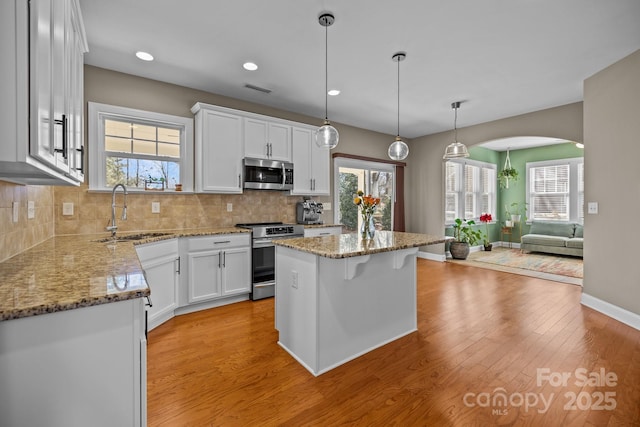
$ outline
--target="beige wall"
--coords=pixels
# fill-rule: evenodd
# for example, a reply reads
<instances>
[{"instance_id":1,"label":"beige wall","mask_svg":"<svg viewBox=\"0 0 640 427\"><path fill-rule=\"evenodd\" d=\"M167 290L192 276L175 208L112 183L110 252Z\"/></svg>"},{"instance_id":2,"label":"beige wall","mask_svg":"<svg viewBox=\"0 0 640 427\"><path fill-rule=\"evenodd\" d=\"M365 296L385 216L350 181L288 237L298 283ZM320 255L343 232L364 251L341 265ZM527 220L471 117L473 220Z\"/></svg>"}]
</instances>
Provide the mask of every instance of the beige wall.
<instances>
[{"instance_id":1,"label":"beige wall","mask_svg":"<svg viewBox=\"0 0 640 427\"><path fill-rule=\"evenodd\" d=\"M584 88L585 154L585 202L599 202L599 213L595 215L585 215L584 293L640 315L640 264L638 260L638 251L634 249L640 239L640 233L636 225L640 204L640 109L638 105L640 92L640 50L585 80Z\"/></svg>"},{"instance_id":2,"label":"beige wall","mask_svg":"<svg viewBox=\"0 0 640 427\"><path fill-rule=\"evenodd\" d=\"M453 130L414 139L409 142L410 152L406 177L407 231L419 232L437 235L442 235L444 230L444 177L442 156L447 145L453 142ZM582 103L575 103L458 129L458 141L465 143L468 147L499 138L519 136L536 136L561 138L573 141L583 141ZM444 244L428 246L424 250L438 254L444 254Z\"/></svg>"},{"instance_id":3,"label":"beige wall","mask_svg":"<svg viewBox=\"0 0 640 427\"><path fill-rule=\"evenodd\" d=\"M0 181L0 262L5 260L53 236L54 232L53 205L53 188L45 186L26 186ZM27 204L29 200L34 201L35 215L33 219L27 219ZM13 222L12 202L17 202L19 207L19 216L17 222Z\"/></svg>"},{"instance_id":4,"label":"beige wall","mask_svg":"<svg viewBox=\"0 0 640 427\"><path fill-rule=\"evenodd\" d=\"M118 221L119 231L142 231L181 228L198 228L216 226L228 226L241 222L276 221L295 222L295 203L302 199L298 196L288 196L285 192L263 191L245 191L243 195L163 194L131 194L128 199L128 221ZM317 125L321 123L320 119L304 116L197 90L85 65L85 102L97 102L193 118L191 108L197 101ZM56 235L98 233L104 232L111 215L111 194L89 192L86 184L79 187L55 187L55 231ZM340 134L340 143L334 151L361 154L364 146L369 156L386 157L386 150L392 137L374 132L334 123ZM62 216L62 204L66 202L73 202L75 207L73 216ZM159 201L161 205L161 214L151 214L151 201ZM322 218L327 222L332 222L333 212L326 211ZM318 197L319 202L331 201L330 197ZM233 203L233 212L227 212L227 203ZM119 205L122 196L118 194Z\"/></svg>"}]
</instances>

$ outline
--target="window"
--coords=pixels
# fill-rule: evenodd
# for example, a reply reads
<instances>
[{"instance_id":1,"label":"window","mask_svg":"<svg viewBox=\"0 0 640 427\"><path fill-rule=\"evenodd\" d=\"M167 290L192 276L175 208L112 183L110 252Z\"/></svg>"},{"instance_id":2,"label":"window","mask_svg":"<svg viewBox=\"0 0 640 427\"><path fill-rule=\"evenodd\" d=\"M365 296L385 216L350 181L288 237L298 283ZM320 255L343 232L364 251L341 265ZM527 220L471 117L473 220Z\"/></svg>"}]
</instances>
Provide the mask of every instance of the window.
<instances>
[{"instance_id":1,"label":"window","mask_svg":"<svg viewBox=\"0 0 640 427\"><path fill-rule=\"evenodd\" d=\"M496 202L496 164L487 163L468 159L466 160L451 160L446 162L445 167L445 224L452 224L456 218L479 220L481 213L491 213L495 218Z\"/></svg>"},{"instance_id":2,"label":"window","mask_svg":"<svg viewBox=\"0 0 640 427\"><path fill-rule=\"evenodd\" d=\"M583 158L575 158L550 161L534 162L527 163L527 185L528 215L530 220L560 221L571 222L583 222L584 188L584 177Z\"/></svg>"},{"instance_id":3,"label":"window","mask_svg":"<svg viewBox=\"0 0 640 427\"><path fill-rule=\"evenodd\" d=\"M175 191L177 184L181 184L184 191L193 191L193 120L188 118L96 103L89 103L89 160L90 164L89 179L89 189L94 190L111 189L115 184L122 183L130 190L152 190Z\"/></svg>"},{"instance_id":4,"label":"window","mask_svg":"<svg viewBox=\"0 0 640 427\"><path fill-rule=\"evenodd\" d=\"M334 221L342 225L349 231L359 230L362 219L357 205L353 203L354 196L358 190L362 190L366 195L370 194L375 197L379 197L381 201L374 215L374 222L377 230L393 230L393 219L395 196L395 169L393 165L346 158L336 158L334 165L335 178L334 203L335 207L334 212Z\"/></svg>"}]
</instances>

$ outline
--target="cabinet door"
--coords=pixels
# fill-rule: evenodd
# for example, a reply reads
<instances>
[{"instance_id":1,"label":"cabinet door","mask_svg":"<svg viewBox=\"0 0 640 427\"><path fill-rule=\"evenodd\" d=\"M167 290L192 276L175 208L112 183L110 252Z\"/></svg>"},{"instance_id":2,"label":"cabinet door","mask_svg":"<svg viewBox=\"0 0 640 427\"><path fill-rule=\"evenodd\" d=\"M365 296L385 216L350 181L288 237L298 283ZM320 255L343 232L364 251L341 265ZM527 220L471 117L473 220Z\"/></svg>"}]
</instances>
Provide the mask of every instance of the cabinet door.
<instances>
[{"instance_id":1,"label":"cabinet door","mask_svg":"<svg viewBox=\"0 0 640 427\"><path fill-rule=\"evenodd\" d=\"M311 130L307 129L294 127L292 130L292 155L294 167L294 187L291 194L312 194L313 188L311 165L311 147L313 143L313 135Z\"/></svg>"},{"instance_id":2,"label":"cabinet door","mask_svg":"<svg viewBox=\"0 0 640 427\"><path fill-rule=\"evenodd\" d=\"M223 294L247 293L251 292L251 267L250 248L246 247L244 248L235 248L225 250L223 256L223 268L222 272Z\"/></svg>"},{"instance_id":3,"label":"cabinet door","mask_svg":"<svg viewBox=\"0 0 640 427\"><path fill-rule=\"evenodd\" d=\"M148 329L150 330L170 319L174 316L174 311L177 307L177 285L178 281L177 264L178 260L173 256L162 258L143 264L146 279L150 288L152 305L148 310L148 320L149 324Z\"/></svg>"},{"instance_id":4,"label":"cabinet door","mask_svg":"<svg viewBox=\"0 0 640 427\"><path fill-rule=\"evenodd\" d=\"M311 147L311 166L313 182L313 194L318 195L330 195L330 151L325 148L318 147L315 143L315 138L312 138Z\"/></svg>"},{"instance_id":5,"label":"cabinet door","mask_svg":"<svg viewBox=\"0 0 640 427\"><path fill-rule=\"evenodd\" d=\"M188 299L189 303L195 303L219 297L222 295L221 278L222 261L221 256L222 251L203 251L203 252L188 253L189 272L188 281Z\"/></svg>"},{"instance_id":6,"label":"cabinet door","mask_svg":"<svg viewBox=\"0 0 640 427\"><path fill-rule=\"evenodd\" d=\"M242 117L235 115L214 111L202 109L196 115L196 192L233 193L242 193L241 171L242 161Z\"/></svg>"},{"instance_id":7,"label":"cabinet door","mask_svg":"<svg viewBox=\"0 0 640 427\"><path fill-rule=\"evenodd\" d=\"M291 127L287 125L253 118L244 118L244 131L245 157L264 159L269 159L287 161L291 161Z\"/></svg>"},{"instance_id":8,"label":"cabinet door","mask_svg":"<svg viewBox=\"0 0 640 427\"><path fill-rule=\"evenodd\" d=\"M68 68L67 75L67 114L68 118L67 133L70 175L80 182L84 181L85 168L84 163L84 134L83 111L83 84L84 66L83 56L85 48L80 25L79 11L75 7L71 7L70 22L67 29L67 64ZM71 4L75 6L76 2Z\"/></svg>"},{"instance_id":9,"label":"cabinet door","mask_svg":"<svg viewBox=\"0 0 640 427\"><path fill-rule=\"evenodd\" d=\"M291 161L291 128L290 126L277 123L269 123L268 142L270 145L270 158L276 160L287 161Z\"/></svg>"},{"instance_id":10,"label":"cabinet door","mask_svg":"<svg viewBox=\"0 0 640 427\"><path fill-rule=\"evenodd\" d=\"M244 130L244 141L245 149L244 153L246 157L265 159L269 159L269 147L267 142L268 136L268 124L266 121L250 118L244 118L243 122Z\"/></svg>"}]
</instances>

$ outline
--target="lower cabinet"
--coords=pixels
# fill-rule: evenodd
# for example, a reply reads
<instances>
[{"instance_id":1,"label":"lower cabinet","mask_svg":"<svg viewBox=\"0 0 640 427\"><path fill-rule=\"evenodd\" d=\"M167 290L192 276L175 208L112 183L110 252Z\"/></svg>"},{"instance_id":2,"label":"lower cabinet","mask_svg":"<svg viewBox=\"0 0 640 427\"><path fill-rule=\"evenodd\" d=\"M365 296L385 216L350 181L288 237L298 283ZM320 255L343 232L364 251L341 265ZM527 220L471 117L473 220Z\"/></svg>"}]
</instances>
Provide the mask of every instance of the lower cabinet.
<instances>
[{"instance_id":1,"label":"lower cabinet","mask_svg":"<svg viewBox=\"0 0 640 427\"><path fill-rule=\"evenodd\" d=\"M146 346L143 298L116 302L0 322L0 426L19 426L77 427L146 426Z\"/></svg>"},{"instance_id":2,"label":"lower cabinet","mask_svg":"<svg viewBox=\"0 0 640 427\"><path fill-rule=\"evenodd\" d=\"M178 239L169 240L145 244L136 246L136 250L145 274L146 279L151 291L151 306L147 309L148 319L148 329L151 330L173 317L178 304L178 290L180 266Z\"/></svg>"},{"instance_id":3,"label":"lower cabinet","mask_svg":"<svg viewBox=\"0 0 640 427\"><path fill-rule=\"evenodd\" d=\"M331 226L327 227L305 228L304 231L304 237L313 237L333 235L340 235L342 232L342 226Z\"/></svg>"},{"instance_id":4,"label":"lower cabinet","mask_svg":"<svg viewBox=\"0 0 640 427\"><path fill-rule=\"evenodd\" d=\"M187 238L187 252L186 256L188 268L187 277L187 298L189 304L197 303L239 294L251 292L251 255L249 235L218 235L216 236Z\"/></svg>"}]
</instances>

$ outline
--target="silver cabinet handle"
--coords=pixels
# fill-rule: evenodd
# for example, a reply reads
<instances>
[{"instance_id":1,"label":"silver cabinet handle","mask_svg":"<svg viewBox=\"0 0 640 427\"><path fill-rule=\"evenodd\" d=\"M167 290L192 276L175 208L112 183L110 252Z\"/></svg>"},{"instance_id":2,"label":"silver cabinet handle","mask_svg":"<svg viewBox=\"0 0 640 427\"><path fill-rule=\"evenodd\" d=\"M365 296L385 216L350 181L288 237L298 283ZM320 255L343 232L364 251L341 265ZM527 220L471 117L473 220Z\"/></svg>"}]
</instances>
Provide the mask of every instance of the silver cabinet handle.
<instances>
[{"instance_id":1,"label":"silver cabinet handle","mask_svg":"<svg viewBox=\"0 0 640 427\"><path fill-rule=\"evenodd\" d=\"M179 256L177 259L176 257L177 265L177 271L176 271L179 275L181 272L181 261Z\"/></svg>"},{"instance_id":2,"label":"silver cabinet handle","mask_svg":"<svg viewBox=\"0 0 640 427\"><path fill-rule=\"evenodd\" d=\"M223 260L222 265L224 269L226 266L226 252L222 252L223 258Z\"/></svg>"},{"instance_id":3,"label":"silver cabinet handle","mask_svg":"<svg viewBox=\"0 0 640 427\"><path fill-rule=\"evenodd\" d=\"M225 240L227 241L218 241L212 242L215 244L213 245L222 244L227 244L231 242L230 240Z\"/></svg>"},{"instance_id":4,"label":"silver cabinet handle","mask_svg":"<svg viewBox=\"0 0 640 427\"><path fill-rule=\"evenodd\" d=\"M241 188L241 174L238 174L238 188Z\"/></svg>"},{"instance_id":5,"label":"silver cabinet handle","mask_svg":"<svg viewBox=\"0 0 640 427\"><path fill-rule=\"evenodd\" d=\"M313 190L313 179L310 179L310 190Z\"/></svg>"}]
</instances>

